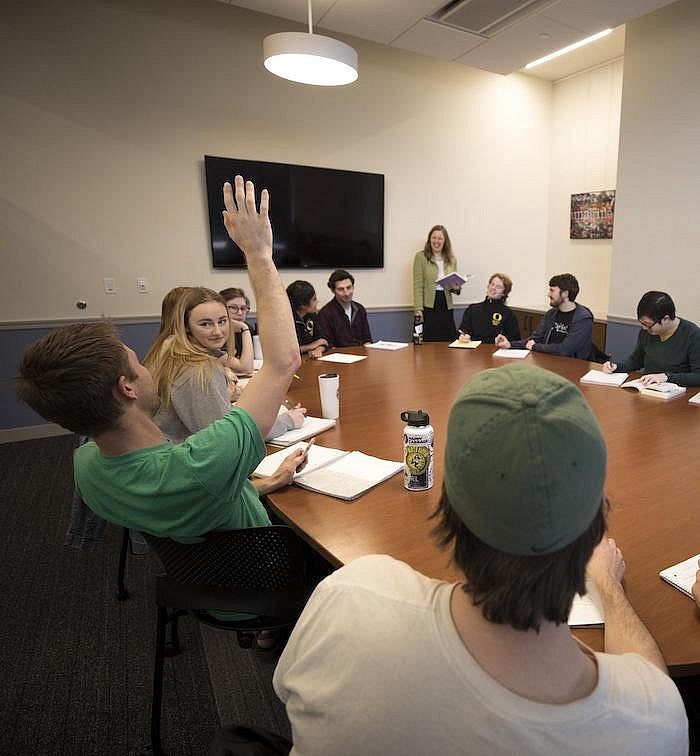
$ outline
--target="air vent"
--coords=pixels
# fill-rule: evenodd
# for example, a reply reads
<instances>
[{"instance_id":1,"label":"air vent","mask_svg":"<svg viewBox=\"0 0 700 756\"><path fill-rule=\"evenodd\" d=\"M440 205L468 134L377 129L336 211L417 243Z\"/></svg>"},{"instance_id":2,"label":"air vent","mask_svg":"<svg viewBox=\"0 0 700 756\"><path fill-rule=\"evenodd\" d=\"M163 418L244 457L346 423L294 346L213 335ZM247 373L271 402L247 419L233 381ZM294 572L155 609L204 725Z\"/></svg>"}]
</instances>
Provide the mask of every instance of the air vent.
<instances>
[{"instance_id":1,"label":"air vent","mask_svg":"<svg viewBox=\"0 0 700 756\"><path fill-rule=\"evenodd\" d=\"M556 3L559 0L454 0L444 6L429 18L434 21L472 33L490 37L494 36L508 27L528 16Z\"/></svg>"}]
</instances>

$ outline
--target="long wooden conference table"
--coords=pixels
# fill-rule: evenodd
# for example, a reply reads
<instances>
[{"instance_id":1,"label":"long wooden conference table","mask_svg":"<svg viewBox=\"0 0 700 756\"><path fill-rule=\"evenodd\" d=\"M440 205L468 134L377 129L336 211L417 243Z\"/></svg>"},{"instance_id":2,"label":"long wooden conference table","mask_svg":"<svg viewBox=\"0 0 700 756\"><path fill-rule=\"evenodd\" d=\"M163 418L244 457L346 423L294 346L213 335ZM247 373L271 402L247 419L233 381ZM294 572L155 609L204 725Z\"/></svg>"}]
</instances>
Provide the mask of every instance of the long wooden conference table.
<instances>
[{"instance_id":1,"label":"long wooden conference table","mask_svg":"<svg viewBox=\"0 0 700 756\"><path fill-rule=\"evenodd\" d=\"M336 427L318 436L315 443L334 448L359 451L386 459L402 460L402 410L422 409L428 412L435 431L435 485L429 492L409 492L404 488L402 475L397 475L349 503L293 486L269 495L272 509L333 564L339 566L368 553L389 554L431 577L457 581L461 576L449 562L449 552L440 551L432 542L430 517L441 491L447 420L454 395L469 377L482 370L512 361L493 357L493 346L483 345L474 350L455 349L433 343L392 352L360 347L338 351L367 355L367 359L349 365L307 360L290 390L290 399L302 402L311 415L321 416L317 376L327 371L340 374L340 418ZM580 386L603 428L608 448L607 494L610 500L609 531L622 548L627 566L625 585L628 598L657 641L674 676L700 673L700 615L693 601L657 577L660 570L700 552L699 506L700 492L700 407L686 402L696 389L670 402L646 397L633 390L579 384L579 379L593 364L579 360L532 353L526 362L558 373ZM597 628L576 629L576 634L595 649L603 650L603 631Z\"/></svg>"}]
</instances>

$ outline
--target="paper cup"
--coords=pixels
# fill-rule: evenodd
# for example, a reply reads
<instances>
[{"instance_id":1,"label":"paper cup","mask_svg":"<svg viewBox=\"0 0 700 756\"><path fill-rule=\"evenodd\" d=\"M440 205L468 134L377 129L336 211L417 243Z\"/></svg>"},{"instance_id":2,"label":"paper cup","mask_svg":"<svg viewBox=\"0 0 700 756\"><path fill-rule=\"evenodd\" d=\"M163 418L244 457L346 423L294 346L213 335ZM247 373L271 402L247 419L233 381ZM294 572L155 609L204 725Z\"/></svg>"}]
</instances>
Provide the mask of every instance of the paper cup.
<instances>
[{"instance_id":1,"label":"paper cup","mask_svg":"<svg viewBox=\"0 0 700 756\"><path fill-rule=\"evenodd\" d=\"M339 375L336 373L325 373L318 376L322 416L323 418L332 419L337 419L339 416Z\"/></svg>"},{"instance_id":2,"label":"paper cup","mask_svg":"<svg viewBox=\"0 0 700 756\"><path fill-rule=\"evenodd\" d=\"M256 360L263 360L263 354L259 335L253 335L252 340L253 340L254 358Z\"/></svg>"}]
</instances>

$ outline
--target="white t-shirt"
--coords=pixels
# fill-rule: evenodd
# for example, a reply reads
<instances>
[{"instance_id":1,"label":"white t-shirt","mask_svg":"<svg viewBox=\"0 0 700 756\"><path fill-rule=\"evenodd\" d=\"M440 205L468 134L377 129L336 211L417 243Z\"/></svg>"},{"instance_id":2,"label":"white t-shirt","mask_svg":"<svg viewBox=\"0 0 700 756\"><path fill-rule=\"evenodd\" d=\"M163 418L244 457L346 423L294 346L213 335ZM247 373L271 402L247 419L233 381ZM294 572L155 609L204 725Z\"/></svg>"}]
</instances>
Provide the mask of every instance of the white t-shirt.
<instances>
[{"instance_id":1,"label":"white t-shirt","mask_svg":"<svg viewBox=\"0 0 700 756\"><path fill-rule=\"evenodd\" d=\"M433 258L433 262L434 261L438 269L438 273L437 278L438 280L445 276L444 267L444 258L436 259L438 258ZM442 285L436 284L436 291L444 291L444 287Z\"/></svg>"},{"instance_id":2,"label":"white t-shirt","mask_svg":"<svg viewBox=\"0 0 700 756\"><path fill-rule=\"evenodd\" d=\"M565 705L542 704L523 698L500 685L483 670L464 647L450 615L451 584L426 577L388 556L367 556L341 569L318 585L293 632L274 674L274 688L286 706L293 732L294 754L333 756L383 756L412 754L444 756L471 754L616 754L659 756L688 753L687 718L675 685L665 674L636 654L615 655L596 654L599 678L595 691L587 698Z\"/></svg>"}]
</instances>

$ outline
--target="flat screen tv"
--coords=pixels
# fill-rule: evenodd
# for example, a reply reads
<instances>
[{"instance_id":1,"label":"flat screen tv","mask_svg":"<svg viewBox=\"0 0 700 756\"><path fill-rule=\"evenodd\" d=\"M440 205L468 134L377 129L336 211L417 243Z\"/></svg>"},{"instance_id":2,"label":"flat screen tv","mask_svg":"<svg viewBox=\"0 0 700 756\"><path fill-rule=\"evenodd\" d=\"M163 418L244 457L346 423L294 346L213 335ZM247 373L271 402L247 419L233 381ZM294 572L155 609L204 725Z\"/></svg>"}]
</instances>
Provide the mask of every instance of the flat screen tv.
<instances>
[{"instance_id":1,"label":"flat screen tv","mask_svg":"<svg viewBox=\"0 0 700 756\"><path fill-rule=\"evenodd\" d=\"M222 213L223 208L222 189L224 181L232 182L236 173L255 182L257 195L263 187L270 191L270 215L273 231L273 257L278 268L383 268L384 192L384 175L377 174L210 156L204 156L213 264L216 269L246 267L242 251L228 236L223 224Z\"/></svg>"}]
</instances>

